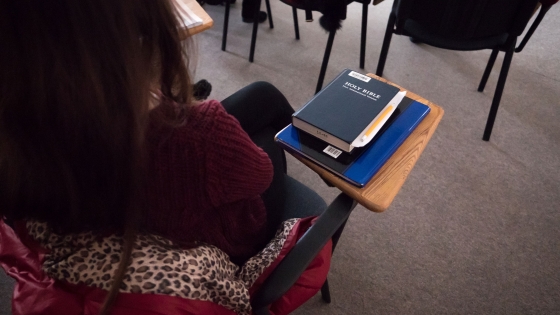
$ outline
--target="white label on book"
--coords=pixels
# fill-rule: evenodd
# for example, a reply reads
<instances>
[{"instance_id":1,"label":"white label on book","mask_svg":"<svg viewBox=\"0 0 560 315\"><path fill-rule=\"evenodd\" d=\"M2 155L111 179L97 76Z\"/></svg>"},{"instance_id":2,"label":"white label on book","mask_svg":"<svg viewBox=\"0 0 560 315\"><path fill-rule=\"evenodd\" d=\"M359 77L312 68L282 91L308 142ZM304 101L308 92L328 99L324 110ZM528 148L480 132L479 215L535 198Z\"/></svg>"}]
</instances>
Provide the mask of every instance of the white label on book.
<instances>
[{"instance_id":1,"label":"white label on book","mask_svg":"<svg viewBox=\"0 0 560 315\"><path fill-rule=\"evenodd\" d=\"M322 151L325 153L336 159L342 152L342 151L334 147L329 145Z\"/></svg>"},{"instance_id":2,"label":"white label on book","mask_svg":"<svg viewBox=\"0 0 560 315\"><path fill-rule=\"evenodd\" d=\"M348 75L357 79L361 80L365 82L369 82L371 79L371 77L364 75L361 74L353 71L351 71Z\"/></svg>"}]
</instances>

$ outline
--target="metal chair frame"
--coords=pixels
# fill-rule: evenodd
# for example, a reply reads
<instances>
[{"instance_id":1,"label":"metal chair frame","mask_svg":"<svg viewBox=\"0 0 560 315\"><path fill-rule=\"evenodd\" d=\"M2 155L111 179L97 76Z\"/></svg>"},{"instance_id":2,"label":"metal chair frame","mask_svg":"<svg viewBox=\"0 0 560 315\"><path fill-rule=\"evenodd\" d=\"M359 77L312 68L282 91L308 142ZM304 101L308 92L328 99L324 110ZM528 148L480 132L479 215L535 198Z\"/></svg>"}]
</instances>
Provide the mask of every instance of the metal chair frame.
<instances>
[{"instance_id":1,"label":"metal chair frame","mask_svg":"<svg viewBox=\"0 0 560 315\"><path fill-rule=\"evenodd\" d=\"M362 70L365 64L367 29L368 7L370 0L359 0L358 2L362 3L362 19L360 45L360 54L359 65ZM333 44L336 31L330 31L329 34L326 47L323 58L315 93L319 92L322 88ZM260 11L261 1L259 1L255 15L251 39L249 59L249 62L253 62L254 58L257 34L258 30L258 15ZM227 0L225 2L225 11L222 41L222 51L226 51L230 6L230 2ZM292 6L295 36L296 40L300 39L298 16L297 12L298 8ZM265 0L270 29L274 28L269 0Z\"/></svg>"}]
</instances>

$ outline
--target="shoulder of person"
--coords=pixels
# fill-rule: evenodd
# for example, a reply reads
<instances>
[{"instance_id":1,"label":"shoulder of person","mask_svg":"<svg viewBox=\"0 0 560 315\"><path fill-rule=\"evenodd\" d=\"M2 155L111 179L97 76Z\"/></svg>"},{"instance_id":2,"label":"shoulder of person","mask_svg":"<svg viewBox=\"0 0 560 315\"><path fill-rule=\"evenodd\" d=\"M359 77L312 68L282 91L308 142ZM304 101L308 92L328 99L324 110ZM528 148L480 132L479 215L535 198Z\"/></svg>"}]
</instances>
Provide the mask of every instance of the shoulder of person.
<instances>
[{"instance_id":1,"label":"shoulder of person","mask_svg":"<svg viewBox=\"0 0 560 315\"><path fill-rule=\"evenodd\" d=\"M192 128L200 129L202 131L233 131L242 130L236 118L227 113L225 109L219 101L215 100L209 100L195 104L191 108L188 117L187 125L191 124Z\"/></svg>"},{"instance_id":2,"label":"shoulder of person","mask_svg":"<svg viewBox=\"0 0 560 315\"><path fill-rule=\"evenodd\" d=\"M202 119L211 119L215 116L219 116L228 115L224 108L220 102L216 100L207 100L201 102L199 101L195 102L189 110L190 110L189 116L193 118Z\"/></svg>"},{"instance_id":3,"label":"shoulder of person","mask_svg":"<svg viewBox=\"0 0 560 315\"><path fill-rule=\"evenodd\" d=\"M170 144L176 148L177 146L194 145L207 138L207 135L214 133L216 117L227 115L221 104L217 101L210 101L200 102L188 105L186 116L176 121L168 121L167 116L173 116L178 107L175 102L167 99L163 99L158 107L153 108L150 114L150 120L149 127L147 131L147 141L155 148L160 148Z\"/></svg>"}]
</instances>

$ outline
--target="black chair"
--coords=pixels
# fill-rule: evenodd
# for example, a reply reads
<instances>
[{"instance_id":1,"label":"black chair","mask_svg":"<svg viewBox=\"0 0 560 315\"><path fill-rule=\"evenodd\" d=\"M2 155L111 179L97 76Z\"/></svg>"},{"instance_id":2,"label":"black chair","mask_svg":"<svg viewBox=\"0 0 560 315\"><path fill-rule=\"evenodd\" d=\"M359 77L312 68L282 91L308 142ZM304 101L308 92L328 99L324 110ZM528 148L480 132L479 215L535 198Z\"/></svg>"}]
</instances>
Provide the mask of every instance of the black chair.
<instances>
[{"instance_id":1,"label":"black chair","mask_svg":"<svg viewBox=\"0 0 560 315\"><path fill-rule=\"evenodd\" d=\"M313 190L288 175L285 152L274 143L269 142L266 138L272 138L277 132L270 127L266 132L261 132L258 137L253 137L252 140L263 148L275 165L275 176L282 176L284 204L281 212L267 207L267 218L272 223L271 230L276 230L278 225L285 220L292 218L298 218L312 216L319 216L317 220L298 241L291 250L277 266L257 292L253 294L251 302L255 315L269 314L268 310L270 305L284 295L296 282L307 267L324 247L328 240L332 238L332 248L333 252L350 214L358 203L342 192L328 207L322 198ZM328 281L325 281L321 289L322 297L328 304L331 300Z\"/></svg>"},{"instance_id":2,"label":"black chair","mask_svg":"<svg viewBox=\"0 0 560 315\"><path fill-rule=\"evenodd\" d=\"M324 14L320 19L320 24L329 34L316 89L316 93L321 90L323 83L336 31L341 27L341 21L346 19L346 13L347 5L355 1L362 4L362 20L360 50L360 68L364 69L365 59L365 52L367 29L367 24L368 6L372 0L280 0L292 7L295 33L296 40L300 40L297 10L304 10L306 14L306 21L313 22L312 11L320 12ZM260 10L260 2L256 9L252 33L250 50L249 61L253 63L258 27L258 21L257 17ZM222 41L222 51L226 50L230 3L226 0L226 5ZM269 0L265 0L267 11L269 17L270 29L273 25Z\"/></svg>"},{"instance_id":3,"label":"black chair","mask_svg":"<svg viewBox=\"0 0 560 315\"><path fill-rule=\"evenodd\" d=\"M269 306L284 295L295 283L308 266L318 254L328 241L332 238L332 248L333 252L347 220L350 214L356 205L356 202L351 198L342 192L327 208L319 217L316 222L298 241L294 247L278 265L265 281L261 287L254 294L251 302L253 309L253 314L258 315L270 315ZM292 183L300 194L310 196L316 193L296 181L292 179ZM323 300L330 304L331 298L328 283L326 280L321 290Z\"/></svg>"},{"instance_id":4,"label":"black chair","mask_svg":"<svg viewBox=\"0 0 560 315\"><path fill-rule=\"evenodd\" d=\"M484 133L483 140L488 141L490 137L511 62L515 48L517 37L521 35L538 4L538 0L473 0L469 1L455 0L395 0L389 19L376 72L378 76L382 75L390 44L392 34L410 36L413 42L420 42L436 47L453 50L466 51L492 49L490 59L479 86L478 91L482 92L492 68L494 62L499 51L505 51L505 57L503 62ZM518 49L519 53L550 6L541 7L541 12Z\"/></svg>"},{"instance_id":5,"label":"black chair","mask_svg":"<svg viewBox=\"0 0 560 315\"><path fill-rule=\"evenodd\" d=\"M353 199L342 193L328 206L323 199L315 191L288 175L285 152L275 143L268 140L274 138L277 132L275 128L267 128L250 138L268 154L274 166L275 181L282 184L276 187L276 191L283 191L277 198L283 198L281 210L267 207L267 219L269 223L268 232L275 232L282 221L292 218L302 218L312 216L318 216L317 220L305 233L291 250L277 266L258 290L252 294L251 302L255 315L268 314L269 306L285 294L296 282L307 267L324 247L328 240L332 238L332 248L333 252L350 214L357 204ZM328 281L324 281L321 290L323 301L330 302L330 294ZM267 235L272 238L274 233Z\"/></svg>"},{"instance_id":6,"label":"black chair","mask_svg":"<svg viewBox=\"0 0 560 315\"><path fill-rule=\"evenodd\" d=\"M225 0L225 9L223 30L222 41L222 51L226 51L227 40L227 36L229 20L230 5L230 0ZM256 34L258 26L258 15L260 11L260 7L261 3L259 1L258 9L255 13L253 28L253 37L251 43L251 51L249 61L253 62L254 47L256 39ZM265 0L265 3L269 22L269 26L272 30L274 27L273 20L269 0Z\"/></svg>"}]
</instances>

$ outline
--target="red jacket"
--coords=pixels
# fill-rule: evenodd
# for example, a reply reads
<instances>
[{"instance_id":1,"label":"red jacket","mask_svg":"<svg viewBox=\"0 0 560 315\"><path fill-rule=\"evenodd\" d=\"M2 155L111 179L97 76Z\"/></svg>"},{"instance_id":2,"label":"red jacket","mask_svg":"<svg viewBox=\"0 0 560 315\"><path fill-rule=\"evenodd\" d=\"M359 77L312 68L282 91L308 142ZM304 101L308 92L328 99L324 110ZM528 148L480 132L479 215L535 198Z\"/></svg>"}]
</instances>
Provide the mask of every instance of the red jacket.
<instances>
[{"instance_id":1,"label":"red jacket","mask_svg":"<svg viewBox=\"0 0 560 315\"><path fill-rule=\"evenodd\" d=\"M141 257L138 253L150 253L149 238L139 239L133 252L133 261L121 290L113 306L111 314L120 315L130 315L181 314L185 315L212 314L221 315L250 314L249 299L245 300L244 296L250 297L308 228L313 218L287 220L274 240L261 252L240 268L223 258L228 257L215 248L204 246L189 250L179 250L172 246L167 252L158 249L157 254L173 258L168 266L183 266L182 271L178 269L178 278L171 269L164 273L164 279L149 293L132 293L135 283L146 292L152 282L144 276L134 280L139 274L148 274L136 264L142 260L147 266L148 256ZM16 280L12 305L13 315L54 314L58 315L75 314L93 315L98 313L106 291L98 288L98 284L108 281L101 280L85 285L80 277L87 273L91 276L93 268L111 264L100 260L102 252L112 257L111 249L118 249L115 242L107 247L112 241L108 238L93 237L83 244L83 238L58 236L52 233L37 232L37 227L17 225L17 232L0 220L0 264L7 274ZM329 242L296 283L282 298L271 306L270 311L275 315L288 314L318 292L326 278L330 264L331 246ZM194 295L192 291L182 296L184 289L174 289L173 283L178 279L188 280L189 285L200 288ZM217 270L219 275L217 283L208 280ZM159 290L166 279L172 284L164 290ZM90 268L82 268L82 264L89 264ZM167 242L160 239L157 244ZM164 270L165 263L158 270Z\"/></svg>"}]
</instances>

